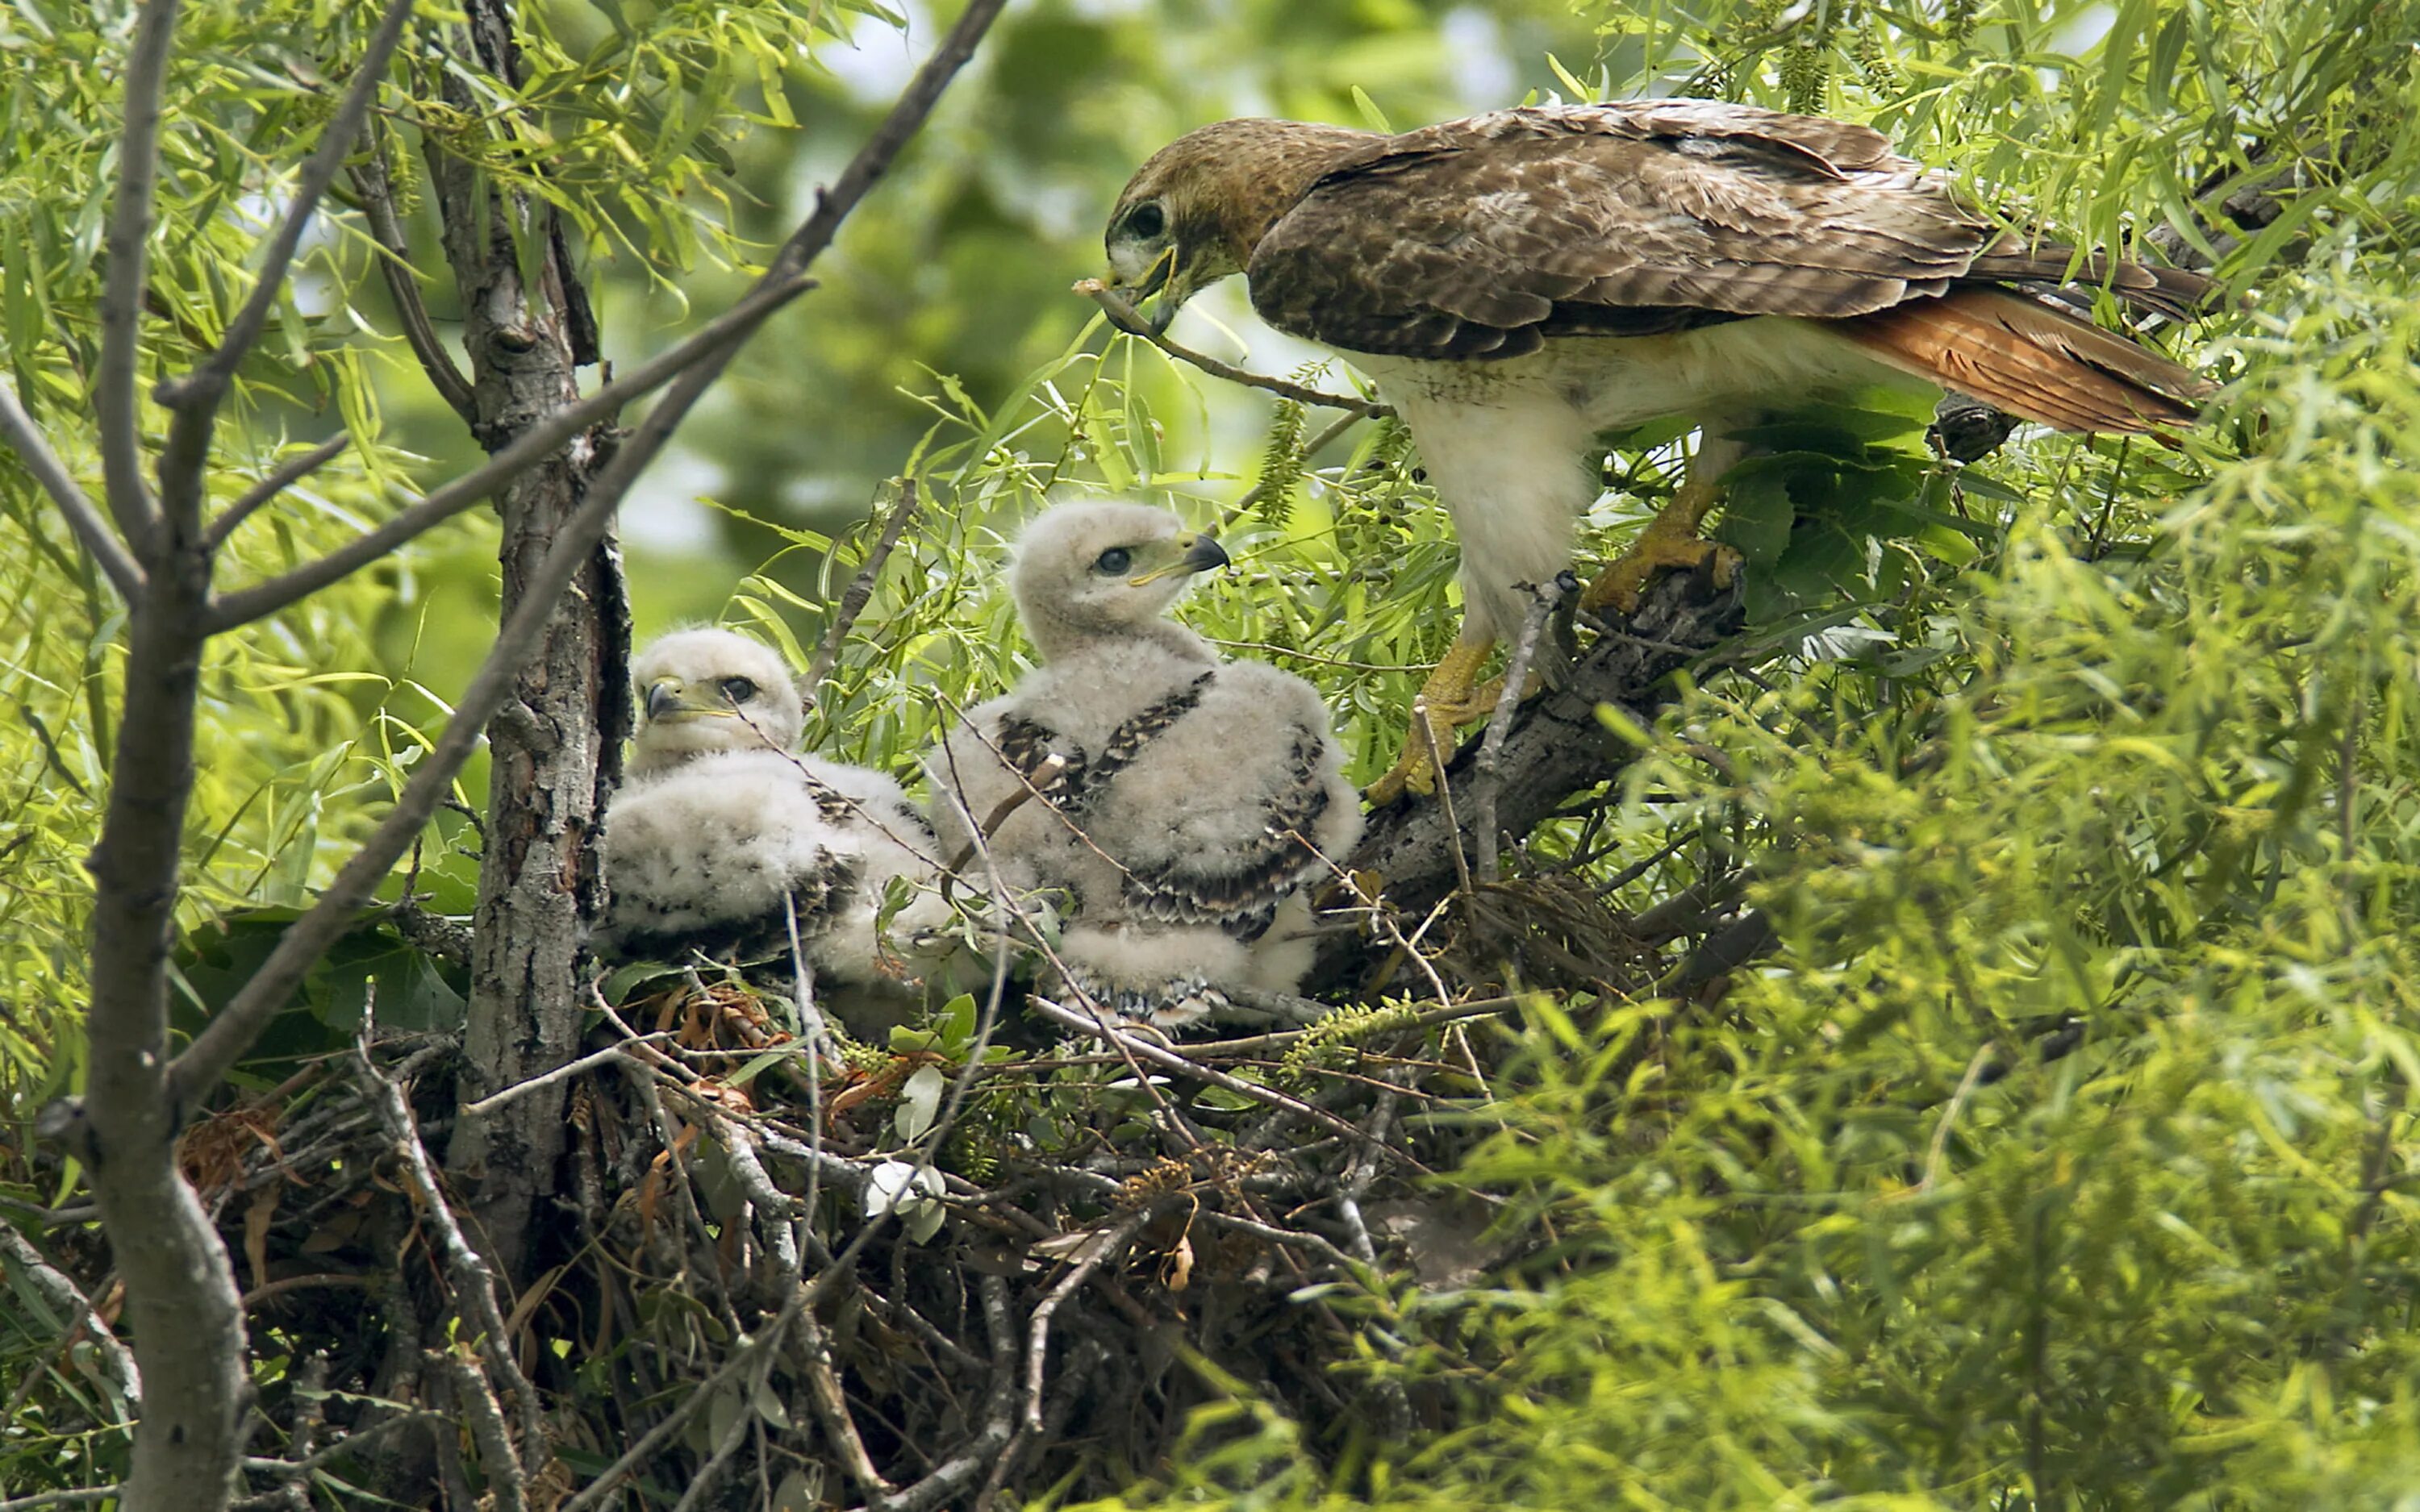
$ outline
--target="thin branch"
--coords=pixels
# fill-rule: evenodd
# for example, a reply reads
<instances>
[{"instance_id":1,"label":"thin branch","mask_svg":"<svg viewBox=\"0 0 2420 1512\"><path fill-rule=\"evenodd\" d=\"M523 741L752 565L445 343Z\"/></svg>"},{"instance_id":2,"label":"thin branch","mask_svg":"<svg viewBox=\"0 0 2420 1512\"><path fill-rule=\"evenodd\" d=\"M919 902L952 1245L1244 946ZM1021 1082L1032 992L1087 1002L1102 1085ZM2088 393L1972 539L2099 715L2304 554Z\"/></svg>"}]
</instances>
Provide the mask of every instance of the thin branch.
<instances>
[{"instance_id":1,"label":"thin branch","mask_svg":"<svg viewBox=\"0 0 2420 1512\"><path fill-rule=\"evenodd\" d=\"M348 449L353 443L349 432L342 431L281 465L234 501L211 522L203 534L203 550L214 554L235 530L253 513Z\"/></svg>"},{"instance_id":2,"label":"thin branch","mask_svg":"<svg viewBox=\"0 0 2420 1512\"><path fill-rule=\"evenodd\" d=\"M474 1361L450 1350L435 1356L450 1381L460 1414L479 1453L479 1463L498 1512L523 1512L527 1505L525 1477L520 1456L515 1453L504 1418L503 1410L487 1377Z\"/></svg>"},{"instance_id":3,"label":"thin branch","mask_svg":"<svg viewBox=\"0 0 2420 1512\"><path fill-rule=\"evenodd\" d=\"M485 1114L517 1100L526 1094L573 1076L595 1066L629 1056L631 1046L669 1041L676 1038L671 1031L649 1034L634 1041L621 1041L565 1064L542 1074L507 1087L485 1098L459 1107L458 1114L466 1117Z\"/></svg>"},{"instance_id":4,"label":"thin branch","mask_svg":"<svg viewBox=\"0 0 2420 1512\"><path fill-rule=\"evenodd\" d=\"M372 130L367 161L354 168L351 177L373 239L380 250L378 261L408 344L438 394L466 422L476 423L475 393L438 334L420 293L415 270L411 263L409 240L396 208L384 141Z\"/></svg>"},{"instance_id":5,"label":"thin branch","mask_svg":"<svg viewBox=\"0 0 2420 1512\"><path fill-rule=\"evenodd\" d=\"M23 409L12 385L0 379L0 438L5 438L32 475L60 508L74 534L130 604L144 591L145 573L89 498L85 494Z\"/></svg>"},{"instance_id":6,"label":"thin branch","mask_svg":"<svg viewBox=\"0 0 2420 1512\"><path fill-rule=\"evenodd\" d=\"M1095 278L1077 281L1072 290L1094 301L1116 329L1144 340L1167 355L1196 367L1213 377L1261 389L1301 403L1345 410L1357 419L1391 415L1391 407L1353 396L1336 394L1282 379L1257 374L1177 345L1151 327L1122 296Z\"/></svg>"},{"instance_id":7,"label":"thin branch","mask_svg":"<svg viewBox=\"0 0 2420 1512\"><path fill-rule=\"evenodd\" d=\"M169 457L176 458L195 443L179 446L179 432L198 428L198 444L205 449L213 414L238 367L258 339L283 288L295 254L324 194L356 144L415 0L390 0L334 115L299 173L286 216L269 240L252 294L226 328L218 346L205 361L186 376L162 383L154 397L179 412L169 440ZM175 485L175 472L163 462L164 486ZM207 460L197 453L186 458L198 467Z\"/></svg>"},{"instance_id":8,"label":"thin branch","mask_svg":"<svg viewBox=\"0 0 2420 1512\"><path fill-rule=\"evenodd\" d=\"M179 8L178 0L153 0L141 8L125 70L124 125L117 143L119 179L105 240L107 262L101 313L102 337L95 383L95 406L108 508L137 560L148 560L158 511L144 479L141 416L135 378L141 357L141 324L147 283L147 244L153 219L164 83Z\"/></svg>"},{"instance_id":9,"label":"thin branch","mask_svg":"<svg viewBox=\"0 0 2420 1512\"><path fill-rule=\"evenodd\" d=\"M171 1067L170 1083L188 1107L243 1054L305 972L334 940L433 814L484 729L510 697L522 662L552 616L555 604L601 539L622 494L747 336L780 305L810 286L802 272L923 121L950 79L966 61L1006 0L973 0L884 120L751 293L723 316L675 351L705 345L702 350L656 372L653 383L678 374L671 390L594 481L579 511L566 524L524 589L524 597L387 819L339 872L319 901L289 928L271 956ZM324 571L342 552L220 604L221 618L242 624L318 585L293 586L296 578ZM486 475L535 437L549 434L548 449L573 435L586 423L561 424L564 411L525 434L473 476ZM325 575L330 582L376 556L373 551ZM237 602L256 594L266 607L247 613ZM540 449L514 468L532 466L548 453ZM477 498L502 480L479 483Z\"/></svg>"},{"instance_id":10,"label":"thin branch","mask_svg":"<svg viewBox=\"0 0 2420 1512\"><path fill-rule=\"evenodd\" d=\"M801 1285L795 1273L785 1278L787 1296L776 1317L748 1336L717 1370L645 1433L630 1449L559 1508L559 1512L589 1512L637 1467L652 1462L660 1446L739 1372L768 1359L804 1313L821 1304L830 1290L850 1273L857 1258L885 1225L893 1209L862 1226L854 1239L811 1282Z\"/></svg>"},{"instance_id":11,"label":"thin branch","mask_svg":"<svg viewBox=\"0 0 2420 1512\"><path fill-rule=\"evenodd\" d=\"M1475 896L1473 877L1462 842L1464 831L1455 809L1451 784L1445 776L1449 755L1442 748L1425 694L1415 696L1410 712L1410 728L1423 744L1435 782L1435 797L1443 809L1447 831L1452 838L1451 856L1458 881L1457 894L1466 901ZM1441 999L1448 995L1440 981L1436 993Z\"/></svg>"},{"instance_id":12,"label":"thin branch","mask_svg":"<svg viewBox=\"0 0 2420 1512\"><path fill-rule=\"evenodd\" d=\"M919 1481L887 1497L871 1498L858 1512L929 1512L975 1484L1008 1453L1018 1436L1015 1428L1015 1335L1008 1305L1006 1285L1001 1277L987 1274L978 1277L978 1291L995 1362L994 1383L982 1429L957 1452Z\"/></svg>"},{"instance_id":13,"label":"thin branch","mask_svg":"<svg viewBox=\"0 0 2420 1512\"><path fill-rule=\"evenodd\" d=\"M31 1289L42 1295L55 1311L74 1318L74 1325L89 1337L115 1375L125 1403L130 1409L141 1399L141 1377L132 1355L101 1318L96 1308L70 1278L52 1266L12 1225L0 1222L0 1255Z\"/></svg>"},{"instance_id":14,"label":"thin branch","mask_svg":"<svg viewBox=\"0 0 2420 1512\"><path fill-rule=\"evenodd\" d=\"M832 672L841 645L868 603L883 567L919 505L919 489L914 477L901 479L899 499L885 522L875 548L842 595L836 614L800 681L811 699Z\"/></svg>"},{"instance_id":15,"label":"thin branch","mask_svg":"<svg viewBox=\"0 0 2420 1512\"><path fill-rule=\"evenodd\" d=\"M1027 1431L1038 1433L1043 1429L1042 1407L1045 1383L1046 1359L1052 1318L1058 1308L1105 1263L1123 1255L1152 1215L1148 1205L1132 1211L1093 1244L1033 1311L1025 1364L1024 1420Z\"/></svg>"},{"instance_id":16,"label":"thin branch","mask_svg":"<svg viewBox=\"0 0 2420 1512\"><path fill-rule=\"evenodd\" d=\"M946 864L944 882L945 890L950 877L961 872L975 855L979 844L993 838L1016 812L1059 777L1068 765L1067 758L1062 753L1052 752L1021 783L1020 787L1001 799L984 819L970 830L970 838Z\"/></svg>"},{"instance_id":17,"label":"thin branch","mask_svg":"<svg viewBox=\"0 0 2420 1512\"><path fill-rule=\"evenodd\" d=\"M1357 410L1347 410L1302 446L1299 455L1306 460L1314 457L1356 424L1372 416ZM1232 526L1264 496L1268 486L1268 480L1264 478L1257 482L1221 513L1221 530ZM1291 653L1308 660L1324 661L1329 659ZM1425 671L1423 668L1381 669L1377 670ZM1213 642L1221 644L1236 644L1236 642Z\"/></svg>"},{"instance_id":18,"label":"thin branch","mask_svg":"<svg viewBox=\"0 0 2420 1512\"><path fill-rule=\"evenodd\" d=\"M1964 1105L1980 1083L1985 1070L1996 1053L1996 1042L1988 1041L1976 1052L1938 1124L1930 1142L1922 1177L1909 1196L1931 1191L1936 1185L1951 1132Z\"/></svg>"},{"instance_id":19,"label":"thin branch","mask_svg":"<svg viewBox=\"0 0 2420 1512\"><path fill-rule=\"evenodd\" d=\"M1567 569L1546 586L1531 586L1532 603L1527 611L1504 674L1504 682L1474 762L1471 787L1478 872L1483 881L1493 883L1501 880L1497 806L1504 783L1500 764L1503 744L1522 698L1530 666L1546 623L1566 595L1578 590L1577 580ZM1443 784L1442 791L1450 794L1450 784Z\"/></svg>"},{"instance_id":20,"label":"thin branch","mask_svg":"<svg viewBox=\"0 0 2420 1512\"><path fill-rule=\"evenodd\" d=\"M1104 1022L1085 1017L1037 995L1029 996L1028 1006L1054 1022L1101 1040L1138 1058L1207 1082L1267 1106L1308 1119L1325 1128L1357 1141L1363 1137L1361 1129L1326 1110L1269 1088L1243 1081L1172 1051L1121 1031Z\"/></svg>"},{"instance_id":21,"label":"thin branch","mask_svg":"<svg viewBox=\"0 0 2420 1512\"><path fill-rule=\"evenodd\" d=\"M35 1509L59 1506L90 1504L119 1498L125 1490L124 1485L113 1485L105 1488L56 1490L0 1502L0 1512L31 1512Z\"/></svg>"},{"instance_id":22,"label":"thin branch","mask_svg":"<svg viewBox=\"0 0 2420 1512\"><path fill-rule=\"evenodd\" d=\"M247 1472L287 1479L302 1478L341 1458L359 1452L371 1441L400 1428L416 1424L452 1423L452 1417L436 1412L405 1410L368 1427L350 1431L302 1458L289 1460L248 1456L242 1463Z\"/></svg>"},{"instance_id":23,"label":"thin branch","mask_svg":"<svg viewBox=\"0 0 2420 1512\"><path fill-rule=\"evenodd\" d=\"M1304 1038L1311 1030L1293 1029L1246 1037L1188 1042L1187 1051L1196 1057L1233 1057L1290 1046ZM1518 1005L1518 996L1503 995L1442 1006L1419 1011L1403 1024L1403 1028L1420 1027L1493 1015Z\"/></svg>"},{"instance_id":24,"label":"thin branch","mask_svg":"<svg viewBox=\"0 0 2420 1512\"><path fill-rule=\"evenodd\" d=\"M319 1288L371 1289L383 1279L371 1273L324 1273L284 1277L278 1280L268 1282L242 1295L240 1304L248 1313L264 1303L296 1291Z\"/></svg>"},{"instance_id":25,"label":"thin branch","mask_svg":"<svg viewBox=\"0 0 2420 1512\"><path fill-rule=\"evenodd\" d=\"M474 471L441 486L380 525L318 559L266 581L213 598L208 629L218 634L276 612L362 568L494 494L520 474L550 459L565 442L640 397L712 361L717 363L778 308L815 285L805 277L771 281L769 276L727 311L688 338L581 400L555 410L523 432Z\"/></svg>"},{"instance_id":26,"label":"thin branch","mask_svg":"<svg viewBox=\"0 0 2420 1512\"><path fill-rule=\"evenodd\" d=\"M892 107L892 112L830 187L818 193L818 208L783 246L775 265L784 256L796 259L801 269L826 249L858 202L880 180L904 147L920 129L956 72L966 64L1007 0L972 0Z\"/></svg>"},{"instance_id":27,"label":"thin branch","mask_svg":"<svg viewBox=\"0 0 2420 1512\"><path fill-rule=\"evenodd\" d=\"M520 1369L496 1299L494 1276L458 1226L417 1131L407 1100L397 1084L379 1071L368 1052L366 1024L355 1050L356 1066L369 1092L369 1102L401 1160L401 1171L436 1239L432 1247L443 1257L458 1309L480 1336L473 1341L497 1377L517 1395L522 1431L522 1453L547 1457L540 1408L535 1388ZM503 1437L499 1421L496 1435L502 1459L486 1467L491 1480L508 1483L515 1506L526 1467ZM485 1393L488 1383L473 1373L473 1382Z\"/></svg>"},{"instance_id":28,"label":"thin branch","mask_svg":"<svg viewBox=\"0 0 2420 1512\"><path fill-rule=\"evenodd\" d=\"M809 1407L850 1479L871 1495L888 1495L897 1490L874 1463L847 1405L845 1393L832 1366L830 1348L823 1331L812 1314L801 1319Z\"/></svg>"},{"instance_id":29,"label":"thin branch","mask_svg":"<svg viewBox=\"0 0 2420 1512\"><path fill-rule=\"evenodd\" d=\"M1337 1210L1346 1225L1355 1256L1364 1264L1375 1269L1379 1260L1359 1204L1366 1196L1378 1167L1373 1153L1382 1149L1400 1098L1398 1092L1390 1089L1376 1100L1364 1134L1369 1144L1356 1154L1335 1198ZM1399 1071L1387 1073L1388 1082L1400 1086L1405 1074Z\"/></svg>"}]
</instances>

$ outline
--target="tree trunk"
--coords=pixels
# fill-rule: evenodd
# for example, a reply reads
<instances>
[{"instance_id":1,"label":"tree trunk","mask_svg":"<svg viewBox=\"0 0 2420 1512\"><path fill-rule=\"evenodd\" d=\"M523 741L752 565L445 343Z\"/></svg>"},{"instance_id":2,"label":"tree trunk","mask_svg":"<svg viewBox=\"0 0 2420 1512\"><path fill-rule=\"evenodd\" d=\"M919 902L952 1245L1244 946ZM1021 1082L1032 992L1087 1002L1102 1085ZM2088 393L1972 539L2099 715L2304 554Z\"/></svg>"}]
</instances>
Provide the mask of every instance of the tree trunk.
<instances>
[{"instance_id":1,"label":"tree trunk","mask_svg":"<svg viewBox=\"0 0 2420 1512\"><path fill-rule=\"evenodd\" d=\"M617 553L610 536L556 614L504 711L489 728L491 766L460 1094L466 1103L570 1059L580 1032L577 949L603 900L596 819L617 773L627 721L628 615ZM521 196L497 193L475 166L432 147L431 167L447 255L461 292L465 343L472 364L475 435L493 453L547 412L577 399L576 368L596 362L594 323L549 210ZM515 1288L529 1279L533 1236L564 1151L563 1088L542 1089L457 1129L447 1165L477 1222L473 1232L500 1275ZM600 426L515 483L501 499L503 614L511 614L555 532L575 511L609 452L611 431ZM471 0L466 25L451 32L458 61L515 84L518 72L510 8L499 0ZM525 287L518 246L535 239L538 287ZM480 108L450 76L446 98L467 112Z\"/></svg>"}]
</instances>

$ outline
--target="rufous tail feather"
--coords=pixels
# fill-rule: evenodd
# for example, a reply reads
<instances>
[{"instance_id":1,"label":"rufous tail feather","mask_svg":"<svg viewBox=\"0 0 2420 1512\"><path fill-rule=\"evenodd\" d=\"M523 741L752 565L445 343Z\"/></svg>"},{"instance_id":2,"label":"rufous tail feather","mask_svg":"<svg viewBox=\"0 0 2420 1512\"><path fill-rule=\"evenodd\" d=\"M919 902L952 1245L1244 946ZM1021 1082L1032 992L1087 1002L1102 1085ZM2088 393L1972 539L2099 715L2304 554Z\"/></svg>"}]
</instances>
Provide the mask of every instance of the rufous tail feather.
<instances>
[{"instance_id":1,"label":"rufous tail feather","mask_svg":"<svg viewBox=\"0 0 2420 1512\"><path fill-rule=\"evenodd\" d=\"M1963 289L1833 322L1833 327L1890 365L1984 401L2027 420L2071 431L2142 433L2190 423L2197 415L2195 402L2214 387L2183 367L2127 338L2025 296L1993 289Z\"/></svg>"}]
</instances>

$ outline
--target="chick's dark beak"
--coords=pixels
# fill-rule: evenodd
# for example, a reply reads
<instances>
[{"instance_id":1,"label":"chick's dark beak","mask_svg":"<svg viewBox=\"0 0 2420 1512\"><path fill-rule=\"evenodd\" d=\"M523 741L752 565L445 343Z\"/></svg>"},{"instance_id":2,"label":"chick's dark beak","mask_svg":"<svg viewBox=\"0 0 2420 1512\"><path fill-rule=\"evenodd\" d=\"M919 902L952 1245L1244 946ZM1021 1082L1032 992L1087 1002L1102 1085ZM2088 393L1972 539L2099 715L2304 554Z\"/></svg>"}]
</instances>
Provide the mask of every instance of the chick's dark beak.
<instances>
[{"instance_id":1,"label":"chick's dark beak","mask_svg":"<svg viewBox=\"0 0 2420 1512\"><path fill-rule=\"evenodd\" d=\"M661 679L647 687L644 699L644 716L649 722L656 722L683 708L683 686L675 679Z\"/></svg>"},{"instance_id":2,"label":"chick's dark beak","mask_svg":"<svg viewBox=\"0 0 2420 1512\"><path fill-rule=\"evenodd\" d=\"M1194 574L1225 568L1231 564L1231 558L1215 539L1207 535L1197 535L1190 538L1182 560L1185 568Z\"/></svg>"}]
</instances>

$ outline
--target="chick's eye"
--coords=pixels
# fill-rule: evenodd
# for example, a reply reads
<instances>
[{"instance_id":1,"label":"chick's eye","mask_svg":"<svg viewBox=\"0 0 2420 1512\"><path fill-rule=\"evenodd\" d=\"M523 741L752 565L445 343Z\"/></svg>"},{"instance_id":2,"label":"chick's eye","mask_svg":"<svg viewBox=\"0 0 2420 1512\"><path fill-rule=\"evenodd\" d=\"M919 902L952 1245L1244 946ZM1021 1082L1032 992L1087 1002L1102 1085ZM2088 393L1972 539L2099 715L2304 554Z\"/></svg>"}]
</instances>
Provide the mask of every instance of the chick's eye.
<instances>
[{"instance_id":1,"label":"chick's eye","mask_svg":"<svg viewBox=\"0 0 2420 1512\"><path fill-rule=\"evenodd\" d=\"M1100 554L1095 563L1095 569L1104 574L1121 574L1126 571L1131 563L1131 552L1125 548L1112 548Z\"/></svg>"},{"instance_id":2,"label":"chick's eye","mask_svg":"<svg viewBox=\"0 0 2420 1512\"><path fill-rule=\"evenodd\" d=\"M754 698L758 690L757 686L752 681L743 677L732 677L721 680L719 687L725 698L734 704L744 703Z\"/></svg>"},{"instance_id":3,"label":"chick's eye","mask_svg":"<svg viewBox=\"0 0 2420 1512\"><path fill-rule=\"evenodd\" d=\"M1125 224L1129 237L1147 240L1158 238L1166 228L1165 213L1157 203L1144 203L1130 213Z\"/></svg>"}]
</instances>

